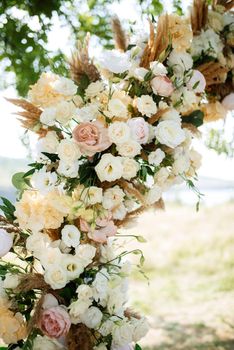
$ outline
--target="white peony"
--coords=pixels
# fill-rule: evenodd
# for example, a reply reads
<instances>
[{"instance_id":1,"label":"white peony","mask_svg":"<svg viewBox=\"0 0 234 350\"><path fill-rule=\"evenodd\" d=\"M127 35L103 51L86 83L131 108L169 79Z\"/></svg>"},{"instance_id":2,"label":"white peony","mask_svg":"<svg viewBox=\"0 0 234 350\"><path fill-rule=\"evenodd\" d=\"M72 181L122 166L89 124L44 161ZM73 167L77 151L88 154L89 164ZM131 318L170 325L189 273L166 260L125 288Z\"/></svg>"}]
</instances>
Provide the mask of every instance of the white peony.
<instances>
[{"instance_id":1,"label":"white peony","mask_svg":"<svg viewBox=\"0 0 234 350\"><path fill-rule=\"evenodd\" d=\"M183 130L180 125L176 122L172 120L167 120L159 123L155 129L155 135L158 141L162 144L164 144L171 148L175 148L185 140L185 134Z\"/></svg>"},{"instance_id":2,"label":"white peony","mask_svg":"<svg viewBox=\"0 0 234 350\"><path fill-rule=\"evenodd\" d=\"M55 289L60 289L65 287L68 281L66 272L62 267L57 265L53 265L47 270L45 272L44 278L46 283L48 283L51 287L52 289L57 290Z\"/></svg>"},{"instance_id":3,"label":"white peony","mask_svg":"<svg viewBox=\"0 0 234 350\"><path fill-rule=\"evenodd\" d=\"M122 158L123 172L123 178L127 180L129 180L135 177L136 177L138 170L139 172L140 167L138 163L138 162L131 158L125 157Z\"/></svg>"},{"instance_id":4,"label":"white peony","mask_svg":"<svg viewBox=\"0 0 234 350\"><path fill-rule=\"evenodd\" d=\"M149 164L156 166L159 166L162 161L165 157L165 153L159 148L157 150L150 153L148 157L148 160Z\"/></svg>"},{"instance_id":5,"label":"white peony","mask_svg":"<svg viewBox=\"0 0 234 350\"><path fill-rule=\"evenodd\" d=\"M98 176L100 181L107 181L111 182L116 180L122 177L123 172L123 168L121 160L121 157L115 157L111 154L104 154L98 164L95 168L95 170Z\"/></svg>"},{"instance_id":6,"label":"white peony","mask_svg":"<svg viewBox=\"0 0 234 350\"><path fill-rule=\"evenodd\" d=\"M53 126L55 124L56 116L56 109L53 107L47 107L49 108L45 108L43 112L41 113L40 118L41 123L46 125L49 126Z\"/></svg>"},{"instance_id":7,"label":"white peony","mask_svg":"<svg viewBox=\"0 0 234 350\"><path fill-rule=\"evenodd\" d=\"M80 235L81 235L79 230L76 226L72 225L65 225L61 232L62 236L62 240L66 245L68 247L77 247L80 243Z\"/></svg>"},{"instance_id":8,"label":"white peony","mask_svg":"<svg viewBox=\"0 0 234 350\"><path fill-rule=\"evenodd\" d=\"M48 172L46 171L46 167L43 167L43 168L37 171L33 174L31 178L31 182L34 188L35 188L40 192L43 194L46 194L54 190L56 184L58 179L57 178L57 174L54 172Z\"/></svg>"},{"instance_id":9,"label":"white peony","mask_svg":"<svg viewBox=\"0 0 234 350\"><path fill-rule=\"evenodd\" d=\"M20 282L20 280L19 275L8 273L5 275L5 279L3 283L3 287L6 289L13 289L17 288Z\"/></svg>"},{"instance_id":10,"label":"white peony","mask_svg":"<svg viewBox=\"0 0 234 350\"><path fill-rule=\"evenodd\" d=\"M103 53L100 61L100 65L111 72L118 74L127 71L130 67L130 62L128 54L126 53L121 52L117 50L105 50Z\"/></svg>"},{"instance_id":11,"label":"white peony","mask_svg":"<svg viewBox=\"0 0 234 350\"><path fill-rule=\"evenodd\" d=\"M81 157L81 153L77 144L70 139L62 139L58 147L58 155L60 159L61 160L67 163L71 163L77 160Z\"/></svg>"},{"instance_id":12,"label":"white peony","mask_svg":"<svg viewBox=\"0 0 234 350\"><path fill-rule=\"evenodd\" d=\"M108 189L104 192L103 201L103 207L106 209L112 209L115 207L116 207L123 202L125 195L125 194L122 189L118 186L114 186L114 187Z\"/></svg>"},{"instance_id":13,"label":"white peony","mask_svg":"<svg viewBox=\"0 0 234 350\"><path fill-rule=\"evenodd\" d=\"M12 235L3 229L0 229L0 258L6 255L10 250L13 244L13 239Z\"/></svg>"},{"instance_id":14,"label":"white peony","mask_svg":"<svg viewBox=\"0 0 234 350\"><path fill-rule=\"evenodd\" d=\"M134 158L136 155L140 154L141 150L141 145L137 142L133 140L130 140L124 143L120 144L117 145L117 150L120 155L124 157ZM122 168L121 169L122 171Z\"/></svg>"},{"instance_id":15,"label":"white peony","mask_svg":"<svg viewBox=\"0 0 234 350\"><path fill-rule=\"evenodd\" d=\"M190 54L189 54L185 52L179 52L175 50L173 50L170 55L167 62L168 62L169 68L170 66L173 70L174 74L180 76L182 75L183 76L185 72L190 70L193 66L193 60Z\"/></svg>"},{"instance_id":16,"label":"white peony","mask_svg":"<svg viewBox=\"0 0 234 350\"><path fill-rule=\"evenodd\" d=\"M157 61L152 61L154 62L150 62L150 68L155 76L163 76L167 75L167 69L161 62Z\"/></svg>"},{"instance_id":17,"label":"white peony","mask_svg":"<svg viewBox=\"0 0 234 350\"><path fill-rule=\"evenodd\" d=\"M55 91L61 94L66 96L70 96L75 95L77 91L77 87L75 83L70 79L64 77L60 77L54 81L51 85L52 85Z\"/></svg>"},{"instance_id":18,"label":"white peony","mask_svg":"<svg viewBox=\"0 0 234 350\"><path fill-rule=\"evenodd\" d=\"M84 285L80 285L77 289L77 292L79 300L87 300L92 299L93 295L93 293L92 288L88 285L82 284Z\"/></svg>"},{"instance_id":19,"label":"white peony","mask_svg":"<svg viewBox=\"0 0 234 350\"><path fill-rule=\"evenodd\" d=\"M85 89L85 94L86 98L94 98L98 96L104 89L104 86L102 82L98 80L98 81L90 83L86 90Z\"/></svg>"},{"instance_id":20,"label":"white peony","mask_svg":"<svg viewBox=\"0 0 234 350\"><path fill-rule=\"evenodd\" d=\"M108 110L110 114L111 117L116 117L127 118L128 114L128 110L127 107L120 99L116 98L113 98L109 101L108 106Z\"/></svg>"},{"instance_id":21,"label":"white peony","mask_svg":"<svg viewBox=\"0 0 234 350\"><path fill-rule=\"evenodd\" d=\"M111 124L108 129L108 134L110 141L114 142L112 143L118 144L123 143L128 141L130 137L130 129L128 125L124 122L118 122L118 121Z\"/></svg>"},{"instance_id":22,"label":"white peony","mask_svg":"<svg viewBox=\"0 0 234 350\"><path fill-rule=\"evenodd\" d=\"M160 199L162 195L162 191L161 187L157 185L153 185L152 189L151 187L150 189L146 195L146 203L149 205L151 205L155 203Z\"/></svg>"},{"instance_id":23,"label":"white peony","mask_svg":"<svg viewBox=\"0 0 234 350\"><path fill-rule=\"evenodd\" d=\"M93 259L95 256L96 252L96 248L93 246L89 244L80 244L76 249L76 253L77 257L81 260L84 267L88 266L93 260Z\"/></svg>"},{"instance_id":24,"label":"white peony","mask_svg":"<svg viewBox=\"0 0 234 350\"><path fill-rule=\"evenodd\" d=\"M78 161L70 162L68 163L61 160L59 162L59 166L57 170L58 174L59 174L66 177L70 178L74 178L78 176L79 167L79 163Z\"/></svg>"},{"instance_id":25,"label":"white peony","mask_svg":"<svg viewBox=\"0 0 234 350\"><path fill-rule=\"evenodd\" d=\"M47 157L40 153L43 153L41 152L53 153L57 153L57 149L59 145L59 141L57 135L55 131L50 131L48 132L47 132L46 136L42 138L40 138L36 145L36 152L38 157L44 159L48 159Z\"/></svg>"},{"instance_id":26,"label":"white peony","mask_svg":"<svg viewBox=\"0 0 234 350\"><path fill-rule=\"evenodd\" d=\"M84 271L84 267L81 259L79 259L76 255L74 256L70 254L64 254L63 258L61 262L61 267L65 270L67 275L67 279L72 280L78 278L80 275Z\"/></svg>"},{"instance_id":27,"label":"white peony","mask_svg":"<svg viewBox=\"0 0 234 350\"><path fill-rule=\"evenodd\" d=\"M157 106L152 97L148 95L142 95L142 96L137 98L136 100L136 104L137 108L142 115L147 115L145 116L150 117L157 112Z\"/></svg>"},{"instance_id":28,"label":"white peony","mask_svg":"<svg viewBox=\"0 0 234 350\"><path fill-rule=\"evenodd\" d=\"M81 321L85 324L88 328L95 329L100 325L103 315L102 313L97 307L91 306L85 313L80 316Z\"/></svg>"},{"instance_id":29,"label":"white peony","mask_svg":"<svg viewBox=\"0 0 234 350\"><path fill-rule=\"evenodd\" d=\"M74 103L70 101L62 101L56 105L56 120L63 125L65 125L69 123L69 122L75 114L76 108Z\"/></svg>"},{"instance_id":30,"label":"white peony","mask_svg":"<svg viewBox=\"0 0 234 350\"><path fill-rule=\"evenodd\" d=\"M134 329L132 325L128 323L123 321L120 325L116 325L113 330L112 332L113 338L113 344L116 348L124 346L132 342L133 335L133 331Z\"/></svg>"},{"instance_id":31,"label":"white peony","mask_svg":"<svg viewBox=\"0 0 234 350\"><path fill-rule=\"evenodd\" d=\"M103 192L102 188L100 188L95 186L91 186L84 189L81 194L80 199L82 201L87 205L94 205L102 202L102 192Z\"/></svg>"}]
</instances>

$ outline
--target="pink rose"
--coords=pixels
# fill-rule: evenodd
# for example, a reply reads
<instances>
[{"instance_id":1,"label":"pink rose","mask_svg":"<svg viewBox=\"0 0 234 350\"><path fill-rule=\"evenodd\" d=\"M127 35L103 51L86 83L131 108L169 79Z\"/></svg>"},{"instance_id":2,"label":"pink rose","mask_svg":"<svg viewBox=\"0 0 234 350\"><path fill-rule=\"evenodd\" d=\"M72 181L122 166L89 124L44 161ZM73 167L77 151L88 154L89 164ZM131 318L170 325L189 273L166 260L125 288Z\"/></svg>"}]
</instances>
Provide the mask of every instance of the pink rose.
<instances>
[{"instance_id":1,"label":"pink rose","mask_svg":"<svg viewBox=\"0 0 234 350\"><path fill-rule=\"evenodd\" d=\"M48 309L43 310L42 313L40 320L38 325L42 332L49 337L54 338L59 338L68 334L71 325L71 321L69 315L65 309L66 308L64 308L60 306L56 306Z\"/></svg>"},{"instance_id":2,"label":"pink rose","mask_svg":"<svg viewBox=\"0 0 234 350\"><path fill-rule=\"evenodd\" d=\"M223 107L227 109L228 110L234 110L234 93L231 93L225 97L222 102Z\"/></svg>"},{"instance_id":3,"label":"pink rose","mask_svg":"<svg viewBox=\"0 0 234 350\"><path fill-rule=\"evenodd\" d=\"M102 123L98 121L88 122L79 124L73 131L73 138L79 146L81 153L86 155L92 157L95 153L100 152L108 148L112 144L108 137L108 129Z\"/></svg>"},{"instance_id":4,"label":"pink rose","mask_svg":"<svg viewBox=\"0 0 234 350\"><path fill-rule=\"evenodd\" d=\"M80 222L80 227L81 231L89 233L88 234L89 238L99 243L104 243L106 242L108 237L114 236L117 232L117 228L112 220L110 215L109 215L105 218L96 220L96 225L95 229L92 229L91 227L85 220L81 219Z\"/></svg>"},{"instance_id":5,"label":"pink rose","mask_svg":"<svg viewBox=\"0 0 234 350\"><path fill-rule=\"evenodd\" d=\"M194 70L191 79L188 81L187 85L188 89L195 92L196 93L200 93L204 92L206 85L206 81L204 76L200 71L196 70Z\"/></svg>"},{"instance_id":6,"label":"pink rose","mask_svg":"<svg viewBox=\"0 0 234 350\"><path fill-rule=\"evenodd\" d=\"M146 144L149 138L149 124L141 117L136 117L138 118L133 118L128 121L128 126L129 126L131 130L131 134L135 141L136 141L141 144Z\"/></svg>"},{"instance_id":7,"label":"pink rose","mask_svg":"<svg viewBox=\"0 0 234 350\"><path fill-rule=\"evenodd\" d=\"M154 94L166 97L170 96L173 93L174 89L172 82L167 76L156 76L151 82L151 86L153 90Z\"/></svg>"}]
</instances>

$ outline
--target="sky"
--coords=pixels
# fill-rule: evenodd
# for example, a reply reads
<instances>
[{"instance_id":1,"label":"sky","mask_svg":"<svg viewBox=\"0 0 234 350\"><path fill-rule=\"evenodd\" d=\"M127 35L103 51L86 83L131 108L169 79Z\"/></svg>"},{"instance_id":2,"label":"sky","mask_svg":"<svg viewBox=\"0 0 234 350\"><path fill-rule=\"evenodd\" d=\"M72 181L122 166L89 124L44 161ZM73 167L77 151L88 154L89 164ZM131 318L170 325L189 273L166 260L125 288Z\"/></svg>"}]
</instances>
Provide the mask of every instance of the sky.
<instances>
[{"instance_id":1,"label":"sky","mask_svg":"<svg viewBox=\"0 0 234 350\"><path fill-rule=\"evenodd\" d=\"M0 156L15 158L25 158L27 155L27 150L23 145L20 139L25 131L21 127L16 115L12 114L17 111L17 107L10 104L4 97L12 98L17 97L16 91L12 86L4 91L0 92L0 116L1 120L0 137ZM200 170L199 175L228 180L234 180L234 160L227 159L227 156L218 156L215 151L208 150L204 145L204 141L200 140L195 142L196 149L202 153L203 157L203 164ZM56 51L59 47L64 47L65 54L69 55L72 49L69 45L70 41L69 39L70 33L65 27L61 28L61 24L55 15L53 29L49 35L49 48ZM110 6L110 12L116 14L121 18L125 20L129 19L134 20L139 20L140 9L136 7L135 0L124 0L119 3L112 3ZM228 126L225 130L233 132L234 128L234 121L233 117L229 117L227 122ZM172 9L170 0L167 0L162 2L169 13ZM218 122L214 126L222 128L223 123ZM98 51L93 48L93 55ZM184 1L182 5L189 3ZM205 134L206 127L203 129ZM59 43L57 39L59 35Z\"/></svg>"}]
</instances>

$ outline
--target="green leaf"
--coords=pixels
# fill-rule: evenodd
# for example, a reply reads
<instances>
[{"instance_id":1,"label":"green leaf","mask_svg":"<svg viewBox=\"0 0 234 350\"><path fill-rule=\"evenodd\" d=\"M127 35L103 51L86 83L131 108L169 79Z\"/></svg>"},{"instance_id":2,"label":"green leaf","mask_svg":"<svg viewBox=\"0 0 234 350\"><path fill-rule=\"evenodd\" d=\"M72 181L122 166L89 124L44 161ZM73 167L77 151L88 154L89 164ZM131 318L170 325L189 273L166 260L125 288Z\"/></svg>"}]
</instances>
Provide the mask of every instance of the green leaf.
<instances>
[{"instance_id":1,"label":"green leaf","mask_svg":"<svg viewBox=\"0 0 234 350\"><path fill-rule=\"evenodd\" d=\"M148 241L142 236L136 236L137 241L141 243L145 243Z\"/></svg>"},{"instance_id":2,"label":"green leaf","mask_svg":"<svg viewBox=\"0 0 234 350\"><path fill-rule=\"evenodd\" d=\"M12 176L12 183L14 187L18 190L22 191L28 187L28 186L25 180L25 173L21 172L17 173Z\"/></svg>"},{"instance_id":3,"label":"green leaf","mask_svg":"<svg viewBox=\"0 0 234 350\"><path fill-rule=\"evenodd\" d=\"M190 123L197 127L201 126L203 124L204 114L201 110L195 110L190 114L186 116L183 117L183 122L188 123Z\"/></svg>"},{"instance_id":4,"label":"green leaf","mask_svg":"<svg viewBox=\"0 0 234 350\"><path fill-rule=\"evenodd\" d=\"M141 346L138 344L135 345L135 350L142 350Z\"/></svg>"},{"instance_id":5,"label":"green leaf","mask_svg":"<svg viewBox=\"0 0 234 350\"><path fill-rule=\"evenodd\" d=\"M53 153L41 152L41 153L47 157L51 162L55 162L59 160L59 156L58 155Z\"/></svg>"}]
</instances>

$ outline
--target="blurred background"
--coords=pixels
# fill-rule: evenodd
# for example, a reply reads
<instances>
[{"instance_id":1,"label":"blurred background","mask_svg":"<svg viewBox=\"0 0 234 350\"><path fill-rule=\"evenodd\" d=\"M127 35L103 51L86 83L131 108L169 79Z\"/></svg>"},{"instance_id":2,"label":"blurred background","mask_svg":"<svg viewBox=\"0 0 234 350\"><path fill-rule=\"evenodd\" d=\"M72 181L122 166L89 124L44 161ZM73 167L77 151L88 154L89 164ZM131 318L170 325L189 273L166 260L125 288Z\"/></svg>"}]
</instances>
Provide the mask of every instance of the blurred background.
<instances>
[{"instance_id":1,"label":"blurred background","mask_svg":"<svg viewBox=\"0 0 234 350\"><path fill-rule=\"evenodd\" d=\"M148 240L141 247L146 259L144 270L145 276L134 271L129 293L133 307L149 317L151 330L142 344L144 350L195 350L234 349L234 159L234 118L230 114L226 120L203 126L201 130L203 135L202 139L195 141L195 148L203 154L203 164L199 172L199 180L196 185L203 194L200 211L196 212L196 195L185 186L178 186L164 195L166 211L148 212L139 218L137 225L126 232L142 235ZM76 39L83 39L87 30L92 34L91 45L91 55L96 57L101 53L101 44L108 48L114 47L111 29L111 16L118 15L125 29L142 30L147 27L146 23L148 16L157 16L163 11L185 13L191 1L127 0L118 1L104 0L85 0L12 1L0 1L0 110L0 195L14 200L16 195L11 184L11 177L16 172L25 170L31 154L29 143L34 141L32 137L24 133L15 115L16 109L6 101L5 97L27 96L28 85L35 83L42 71L52 70L59 74L68 75L67 57L75 47ZM139 249L140 243L123 242Z\"/></svg>"}]
</instances>

